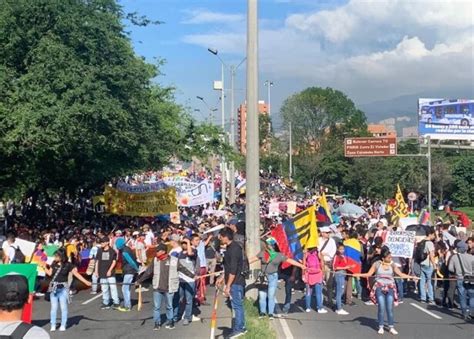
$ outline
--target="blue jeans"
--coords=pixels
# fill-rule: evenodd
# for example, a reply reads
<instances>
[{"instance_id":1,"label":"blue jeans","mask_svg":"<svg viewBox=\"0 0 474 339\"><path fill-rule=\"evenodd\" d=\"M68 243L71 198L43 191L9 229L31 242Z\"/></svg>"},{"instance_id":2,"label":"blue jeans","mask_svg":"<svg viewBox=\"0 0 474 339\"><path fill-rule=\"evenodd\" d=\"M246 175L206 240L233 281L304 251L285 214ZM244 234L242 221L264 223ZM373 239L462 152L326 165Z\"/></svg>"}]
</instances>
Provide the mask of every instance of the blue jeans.
<instances>
[{"instance_id":1,"label":"blue jeans","mask_svg":"<svg viewBox=\"0 0 474 339\"><path fill-rule=\"evenodd\" d=\"M305 297L306 309L310 309L311 307L311 298L313 294L313 290L314 291L316 303L316 309L319 310L323 308L323 306L322 283L318 283L313 286L306 284L306 293Z\"/></svg>"},{"instance_id":2,"label":"blue jeans","mask_svg":"<svg viewBox=\"0 0 474 339\"><path fill-rule=\"evenodd\" d=\"M470 314L474 309L474 287L472 287L466 288L466 284L465 286L462 279L458 279L456 282L456 287L458 291L462 313L465 316ZM467 305L468 301L469 299L469 306Z\"/></svg>"},{"instance_id":3,"label":"blue jeans","mask_svg":"<svg viewBox=\"0 0 474 339\"><path fill-rule=\"evenodd\" d=\"M154 307L153 312L153 318L156 325L161 325L161 305L163 300L167 301L166 302L166 316L168 324L173 322L173 299L174 293L162 292L158 291L154 291L153 294Z\"/></svg>"},{"instance_id":4,"label":"blue jeans","mask_svg":"<svg viewBox=\"0 0 474 339\"><path fill-rule=\"evenodd\" d=\"M244 286L242 285L232 284L230 288L231 306L233 311L234 317L232 332L242 332L245 328L245 317L243 304L244 292Z\"/></svg>"},{"instance_id":5,"label":"blue jeans","mask_svg":"<svg viewBox=\"0 0 474 339\"><path fill-rule=\"evenodd\" d=\"M268 299L268 314L274 314L275 304L275 297L276 291L278 284L278 273L273 273L271 274L267 274L268 282L268 286L266 290L259 290L259 306L260 312L266 314L267 308L267 297Z\"/></svg>"},{"instance_id":6,"label":"blue jeans","mask_svg":"<svg viewBox=\"0 0 474 339\"><path fill-rule=\"evenodd\" d=\"M192 320L193 301L194 299L196 282L180 282L179 287L179 292L175 293L173 305L174 307L174 320L178 322L179 308L180 302L184 297L186 302L184 312L184 317L190 321Z\"/></svg>"},{"instance_id":7,"label":"blue jeans","mask_svg":"<svg viewBox=\"0 0 474 339\"><path fill-rule=\"evenodd\" d=\"M109 277L107 278L102 278L100 279L101 289L103 293L102 297L104 306L105 305L110 305L110 299L112 298L114 305L119 305L120 301L118 295L118 291L116 283L116 278L114 277Z\"/></svg>"},{"instance_id":8,"label":"blue jeans","mask_svg":"<svg viewBox=\"0 0 474 339\"><path fill-rule=\"evenodd\" d=\"M131 308L131 295L130 290L134 275L132 274L125 274L123 278L123 281L124 285L122 285L123 302L123 306L126 308Z\"/></svg>"},{"instance_id":9,"label":"blue jeans","mask_svg":"<svg viewBox=\"0 0 474 339\"><path fill-rule=\"evenodd\" d=\"M98 281L99 281L98 277L94 274L91 275L92 279L92 292L96 293L98 289Z\"/></svg>"},{"instance_id":10,"label":"blue jeans","mask_svg":"<svg viewBox=\"0 0 474 339\"><path fill-rule=\"evenodd\" d=\"M60 306L61 310L61 327L66 327L68 316L68 299L69 289L67 288L57 289L56 293L51 293L50 298L51 305L50 320L52 327L56 327L58 306Z\"/></svg>"},{"instance_id":11,"label":"blue jeans","mask_svg":"<svg viewBox=\"0 0 474 339\"><path fill-rule=\"evenodd\" d=\"M385 294L379 286L376 290L376 295L378 307L378 321L379 327L384 327L384 319L385 311L387 314L387 319L389 327L394 327L394 315L393 311L394 305L394 293L393 289L389 289Z\"/></svg>"},{"instance_id":12,"label":"blue jeans","mask_svg":"<svg viewBox=\"0 0 474 339\"><path fill-rule=\"evenodd\" d=\"M398 296L398 300L401 301L403 300L404 294L404 280L402 279L395 279L397 290Z\"/></svg>"},{"instance_id":13,"label":"blue jeans","mask_svg":"<svg viewBox=\"0 0 474 339\"><path fill-rule=\"evenodd\" d=\"M342 309L342 299L344 292L345 276L344 272L338 273L340 272L336 272L334 275L336 288L336 310L338 310Z\"/></svg>"},{"instance_id":14,"label":"blue jeans","mask_svg":"<svg viewBox=\"0 0 474 339\"><path fill-rule=\"evenodd\" d=\"M431 266L422 265L421 267L420 284L420 298L422 301L426 301L426 295L428 292L428 301L434 301L434 296L432 279L433 271L433 267ZM428 286L428 291L426 291L426 286L425 288L426 283Z\"/></svg>"}]
</instances>

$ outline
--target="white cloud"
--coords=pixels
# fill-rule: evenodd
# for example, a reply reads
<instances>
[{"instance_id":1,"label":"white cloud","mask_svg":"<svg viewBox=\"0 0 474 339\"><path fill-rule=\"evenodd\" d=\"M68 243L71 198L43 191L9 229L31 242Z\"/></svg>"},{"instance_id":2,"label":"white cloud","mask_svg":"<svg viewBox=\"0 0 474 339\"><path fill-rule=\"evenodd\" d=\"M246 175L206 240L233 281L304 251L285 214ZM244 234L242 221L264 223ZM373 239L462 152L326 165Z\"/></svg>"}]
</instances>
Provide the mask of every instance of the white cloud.
<instances>
[{"instance_id":1,"label":"white cloud","mask_svg":"<svg viewBox=\"0 0 474 339\"><path fill-rule=\"evenodd\" d=\"M242 14L230 14L226 13L214 12L206 10L191 10L185 12L188 17L181 22L184 24L213 24L217 23L230 24L242 22L245 20L245 16Z\"/></svg>"},{"instance_id":2,"label":"white cloud","mask_svg":"<svg viewBox=\"0 0 474 339\"><path fill-rule=\"evenodd\" d=\"M261 71L274 79L290 80L294 83L313 84L319 86L331 86L342 90L360 103L395 97L400 95L437 90L474 89L474 2L459 0L402 0L380 1L352 0L336 9L289 15L279 27L261 26L259 38ZM245 24L240 27L216 33L189 35L184 38L185 42L206 46L214 46L224 53L245 55Z\"/></svg>"}]
</instances>

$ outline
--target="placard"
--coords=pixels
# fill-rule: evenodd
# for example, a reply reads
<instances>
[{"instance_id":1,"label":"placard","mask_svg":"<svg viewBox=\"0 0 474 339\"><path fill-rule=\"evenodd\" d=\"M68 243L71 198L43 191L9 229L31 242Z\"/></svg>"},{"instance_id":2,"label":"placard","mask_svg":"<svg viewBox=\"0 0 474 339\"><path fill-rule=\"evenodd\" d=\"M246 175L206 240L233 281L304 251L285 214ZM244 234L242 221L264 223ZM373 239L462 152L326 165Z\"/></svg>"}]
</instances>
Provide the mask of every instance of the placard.
<instances>
[{"instance_id":1,"label":"placard","mask_svg":"<svg viewBox=\"0 0 474 339\"><path fill-rule=\"evenodd\" d=\"M392 231L387 233L386 244L389 249L393 257L412 258L414 250L416 232L412 231Z\"/></svg>"}]
</instances>

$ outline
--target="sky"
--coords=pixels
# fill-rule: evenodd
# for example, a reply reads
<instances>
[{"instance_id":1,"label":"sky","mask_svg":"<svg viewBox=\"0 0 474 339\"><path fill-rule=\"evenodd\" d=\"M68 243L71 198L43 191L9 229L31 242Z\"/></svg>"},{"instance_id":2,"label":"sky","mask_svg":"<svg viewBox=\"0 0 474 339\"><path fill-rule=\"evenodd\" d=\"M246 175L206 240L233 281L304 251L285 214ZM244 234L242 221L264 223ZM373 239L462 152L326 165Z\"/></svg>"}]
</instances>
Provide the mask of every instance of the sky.
<instances>
[{"instance_id":1,"label":"sky","mask_svg":"<svg viewBox=\"0 0 474 339\"><path fill-rule=\"evenodd\" d=\"M332 87L344 92L358 105L416 93L443 92L456 93L474 89L474 0L465 0L259 0L259 98L267 102L267 91L264 83L267 79L274 83L271 94L272 114L277 114L282 103L287 97L310 86ZM220 56L227 66L239 64L246 54L246 0L118 0L126 12L135 12L165 22L160 25L141 27L126 25L136 52L152 63L158 58L166 61L161 69L163 73L157 80L160 84L175 86L177 102L188 107L198 120L208 119L209 109L195 96L201 96L211 108L219 108L212 120L220 125L220 92L213 90L213 81L221 78L221 63L216 56L208 52L207 48L217 49ZM236 106L245 99L245 62L236 72L235 89ZM225 88L230 88L230 71L226 67ZM226 99L226 124L229 120L229 90Z\"/></svg>"}]
</instances>

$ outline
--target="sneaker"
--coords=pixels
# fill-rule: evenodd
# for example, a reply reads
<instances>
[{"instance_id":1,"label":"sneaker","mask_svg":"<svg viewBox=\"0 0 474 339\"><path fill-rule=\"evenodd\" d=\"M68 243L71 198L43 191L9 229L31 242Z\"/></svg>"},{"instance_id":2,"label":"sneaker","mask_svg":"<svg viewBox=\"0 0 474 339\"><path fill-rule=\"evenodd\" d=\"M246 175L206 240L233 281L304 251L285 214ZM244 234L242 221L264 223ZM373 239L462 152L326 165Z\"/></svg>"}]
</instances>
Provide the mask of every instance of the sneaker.
<instances>
[{"instance_id":1,"label":"sneaker","mask_svg":"<svg viewBox=\"0 0 474 339\"><path fill-rule=\"evenodd\" d=\"M403 304L405 302L403 300L399 300L398 303L399 304Z\"/></svg>"},{"instance_id":2,"label":"sneaker","mask_svg":"<svg viewBox=\"0 0 474 339\"><path fill-rule=\"evenodd\" d=\"M188 319L184 319L183 322L183 326L186 326L190 324L190 320Z\"/></svg>"},{"instance_id":3,"label":"sneaker","mask_svg":"<svg viewBox=\"0 0 474 339\"><path fill-rule=\"evenodd\" d=\"M173 329L175 328L174 323L175 322L170 322L172 323L167 323L165 326L166 329Z\"/></svg>"},{"instance_id":4,"label":"sneaker","mask_svg":"<svg viewBox=\"0 0 474 339\"><path fill-rule=\"evenodd\" d=\"M107 310L111 308L111 306L106 304L102 304L101 307L102 310Z\"/></svg>"},{"instance_id":5,"label":"sneaker","mask_svg":"<svg viewBox=\"0 0 474 339\"><path fill-rule=\"evenodd\" d=\"M136 288L135 291L137 293L141 291L142 292L147 292L150 290L147 288L143 287L142 286L140 290L140 288Z\"/></svg>"},{"instance_id":6,"label":"sneaker","mask_svg":"<svg viewBox=\"0 0 474 339\"><path fill-rule=\"evenodd\" d=\"M51 326L50 331L51 332L55 332L56 330L56 326Z\"/></svg>"},{"instance_id":7,"label":"sneaker","mask_svg":"<svg viewBox=\"0 0 474 339\"><path fill-rule=\"evenodd\" d=\"M378 334L383 335L384 333L384 328L382 327L380 327L378 331Z\"/></svg>"},{"instance_id":8,"label":"sneaker","mask_svg":"<svg viewBox=\"0 0 474 339\"><path fill-rule=\"evenodd\" d=\"M156 323L155 324L153 330L156 331L160 330L161 329L161 325Z\"/></svg>"},{"instance_id":9,"label":"sneaker","mask_svg":"<svg viewBox=\"0 0 474 339\"><path fill-rule=\"evenodd\" d=\"M61 326L59 329L59 331L63 332L66 331L66 327Z\"/></svg>"},{"instance_id":10,"label":"sneaker","mask_svg":"<svg viewBox=\"0 0 474 339\"><path fill-rule=\"evenodd\" d=\"M324 314L328 313L328 311L326 309L322 308L320 309L318 309L317 313Z\"/></svg>"},{"instance_id":11,"label":"sneaker","mask_svg":"<svg viewBox=\"0 0 474 339\"><path fill-rule=\"evenodd\" d=\"M192 315L191 323L192 322L202 321L200 320L202 319L194 315Z\"/></svg>"},{"instance_id":12,"label":"sneaker","mask_svg":"<svg viewBox=\"0 0 474 339\"><path fill-rule=\"evenodd\" d=\"M310 310L312 309L308 308L306 309L306 313L308 313L312 311Z\"/></svg>"},{"instance_id":13,"label":"sneaker","mask_svg":"<svg viewBox=\"0 0 474 339\"><path fill-rule=\"evenodd\" d=\"M117 310L121 309L120 308L120 304L113 304L112 309Z\"/></svg>"},{"instance_id":14,"label":"sneaker","mask_svg":"<svg viewBox=\"0 0 474 339\"><path fill-rule=\"evenodd\" d=\"M96 295L97 293L97 291L91 291L90 294L92 295Z\"/></svg>"},{"instance_id":15,"label":"sneaker","mask_svg":"<svg viewBox=\"0 0 474 339\"><path fill-rule=\"evenodd\" d=\"M117 308L118 311L123 312L130 312L131 310L130 308L121 306Z\"/></svg>"},{"instance_id":16,"label":"sneaker","mask_svg":"<svg viewBox=\"0 0 474 339\"><path fill-rule=\"evenodd\" d=\"M274 315L273 314L269 314L269 320L274 320Z\"/></svg>"},{"instance_id":17,"label":"sneaker","mask_svg":"<svg viewBox=\"0 0 474 339\"><path fill-rule=\"evenodd\" d=\"M261 319L265 317L267 315L264 313L259 313L259 318Z\"/></svg>"},{"instance_id":18,"label":"sneaker","mask_svg":"<svg viewBox=\"0 0 474 339\"><path fill-rule=\"evenodd\" d=\"M346 311L342 309L338 310L335 312L335 313L339 315L349 315L349 312Z\"/></svg>"},{"instance_id":19,"label":"sneaker","mask_svg":"<svg viewBox=\"0 0 474 339\"><path fill-rule=\"evenodd\" d=\"M428 301L428 305L432 306L436 306L436 303L432 300L430 301Z\"/></svg>"},{"instance_id":20,"label":"sneaker","mask_svg":"<svg viewBox=\"0 0 474 339\"><path fill-rule=\"evenodd\" d=\"M35 295L35 297L44 297L45 294L40 292L36 292Z\"/></svg>"},{"instance_id":21,"label":"sneaker","mask_svg":"<svg viewBox=\"0 0 474 339\"><path fill-rule=\"evenodd\" d=\"M374 302L373 303L370 299L369 301L367 301L366 300L365 305L372 306L370 305L375 305Z\"/></svg>"},{"instance_id":22,"label":"sneaker","mask_svg":"<svg viewBox=\"0 0 474 339\"><path fill-rule=\"evenodd\" d=\"M389 330L390 334L394 335L398 335L398 333L392 326Z\"/></svg>"}]
</instances>

